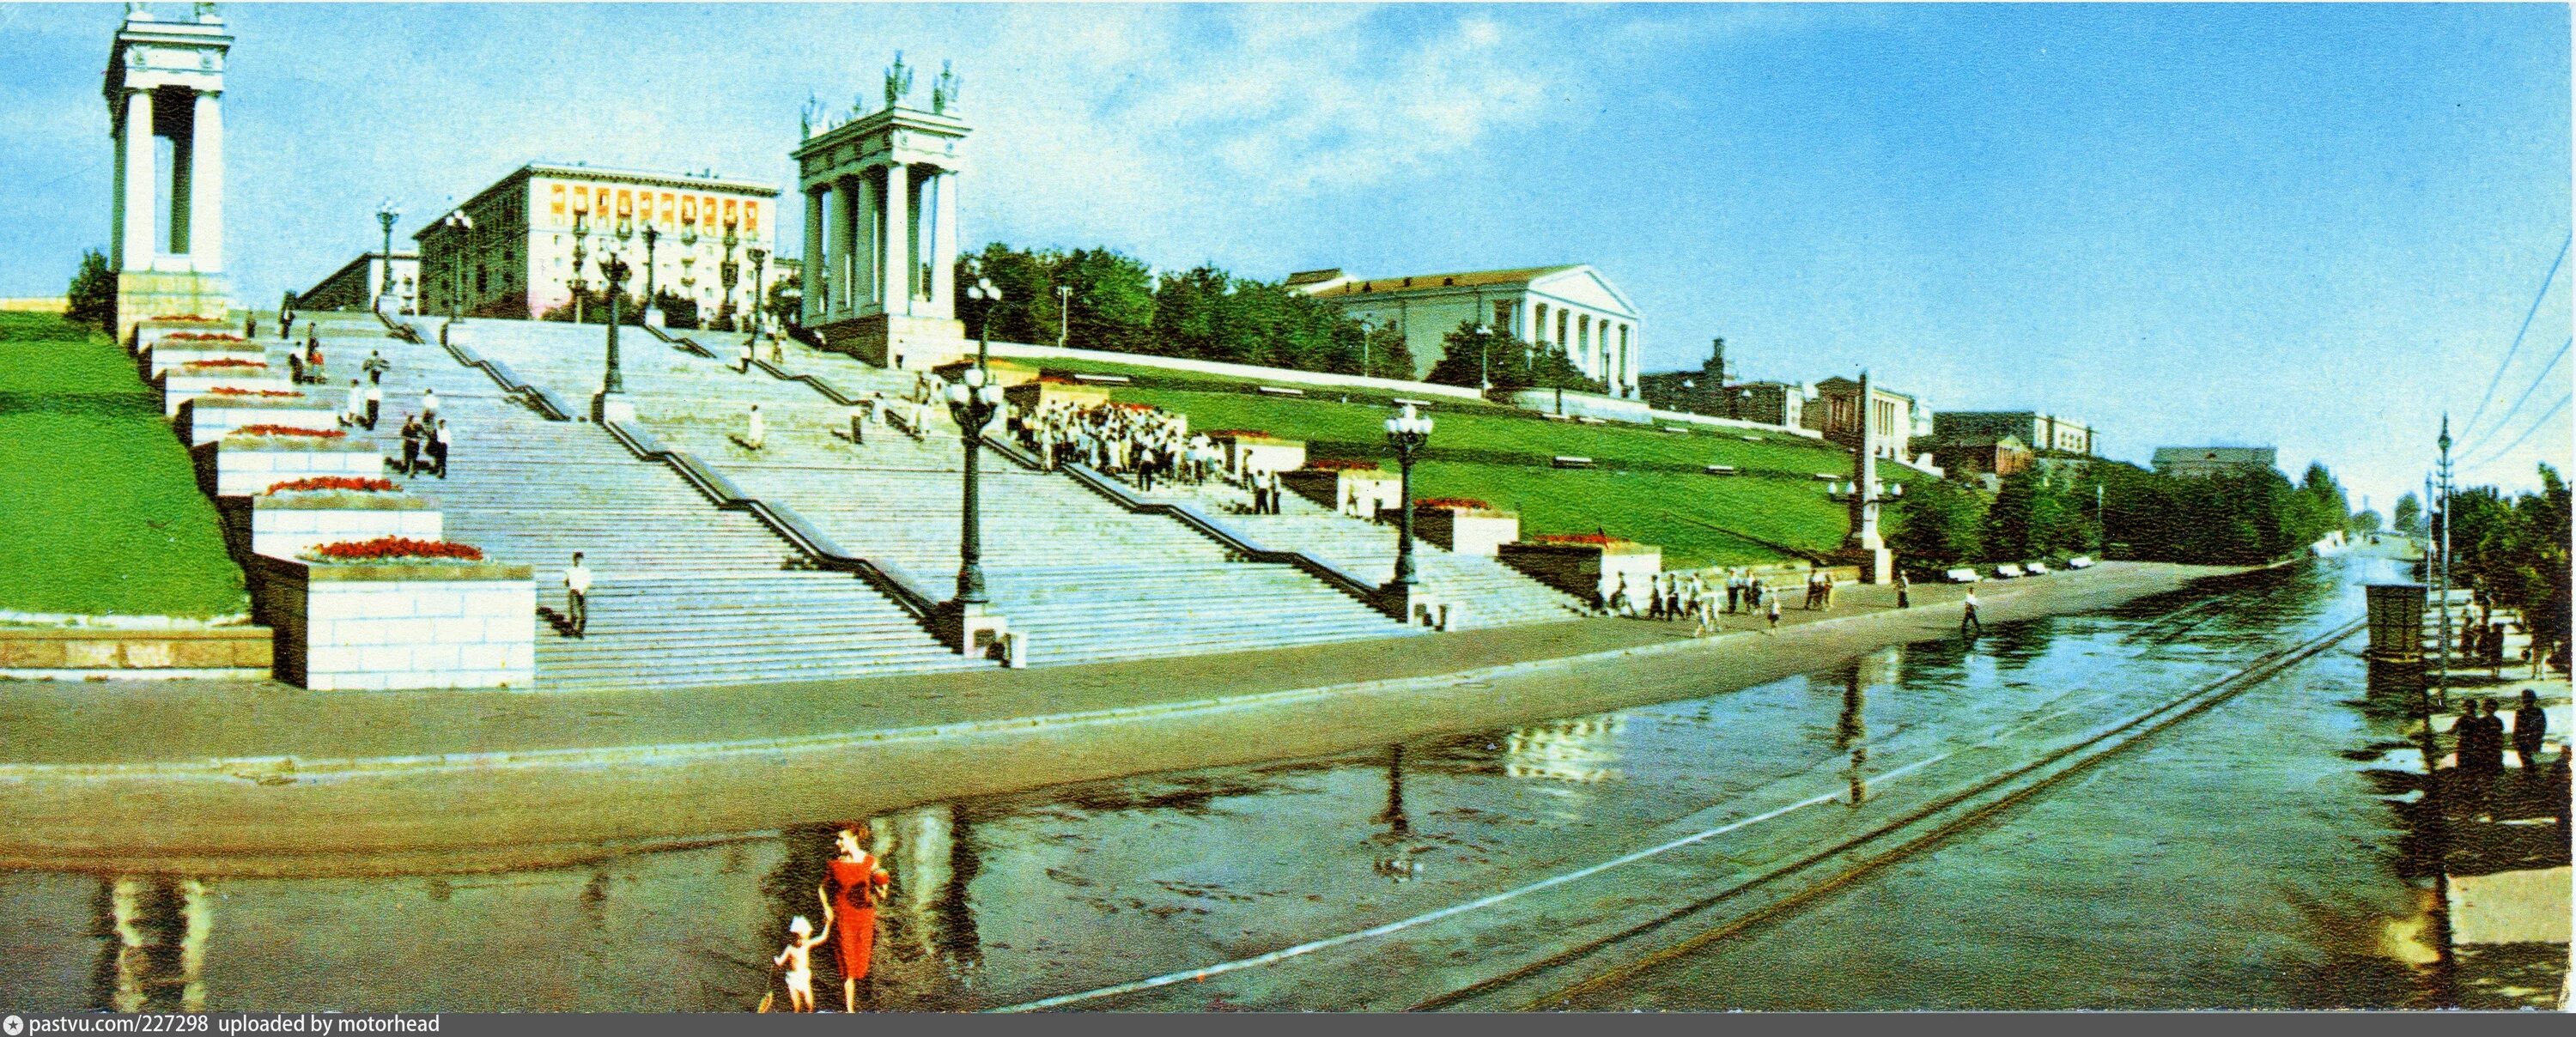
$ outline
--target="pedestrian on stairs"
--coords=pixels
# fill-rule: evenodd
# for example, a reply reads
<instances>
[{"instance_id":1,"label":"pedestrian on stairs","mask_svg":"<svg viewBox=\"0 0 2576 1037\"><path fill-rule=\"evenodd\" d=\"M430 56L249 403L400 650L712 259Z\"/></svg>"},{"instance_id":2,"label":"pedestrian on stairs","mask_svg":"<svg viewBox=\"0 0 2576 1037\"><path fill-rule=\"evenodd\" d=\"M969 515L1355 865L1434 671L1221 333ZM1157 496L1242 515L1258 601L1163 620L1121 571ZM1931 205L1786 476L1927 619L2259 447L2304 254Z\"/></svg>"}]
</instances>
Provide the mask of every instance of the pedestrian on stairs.
<instances>
[{"instance_id":1,"label":"pedestrian on stairs","mask_svg":"<svg viewBox=\"0 0 2576 1037\"><path fill-rule=\"evenodd\" d=\"M448 474L451 439L447 423L443 418L437 420L428 446L432 460L435 464L437 477L444 481Z\"/></svg>"},{"instance_id":2,"label":"pedestrian on stairs","mask_svg":"<svg viewBox=\"0 0 2576 1037\"><path fill-rule=\"evenodd\" d=\"M755 352L754 343L747 337L740 347L738 369L739 373L748 374L754 360Z\"/></svg>"},{"instance_id":3,"label":"pedestrian on stairs","mask_svg":"<svg viewBox=\"0 0 2576 1037\"><path fill-rule=\"evenodd\" d=\"M400 433L403 457L401 467L402 474L409 478L417 470L423 443L423 429L420 420L415 416L406 414Z\"/></svg>"},{"instance_id":4,"label":"pedestrian on stairs","mask_svg":"<svg viewBox=\"0 0 2576 1037\"><path fill-rule=\"evenodd\" d=\"M301 354L290 348L285 355L290 371L290 384L302 385L307 383L304 363Z\"/></svg>"},{"instance_id":5,"label":"pedestrian on stairs","mask_svg":"<svg viewBox=\"0 0 2576 1037\"><path fill-rule=\"evenodd\" d=\"M326 374L322 349L318 337L318 322L308 321L305 349L308 372L314 384L325 384Z\"/></svg>"},{"instance_id":6,"label":"pedestrian on stairs","mask_svg":"<svg viewBox=\"0 0 2576 1037\"><path fill-rule=\"evenodd\" d=\"M765 443L765 420L758 403L754 403L749 406L746 434L743 443L750 449L756 451L762 450Z\"/></svg>"},{"instance_id":7,"label":"pedestrian on stairs","mask_svg":"<svg viewBox=\"0 0 2576 1037\"><path fill-rule=\"evenodd\" d=\"M244 334L244 338L255 340L258 336L258 320L255 311L247 313Z\"/></svg>"},{"instance_id":8,"label":"pedestrian on stairs","mask_svg":"<svg viewBox=\"0 0 2576 1037\"><path fill-rule=\"evenodd\" d=\"M425 387L422 395L421 408L421 418L425 425L437 418L439 402L434 387Z\"/></svg>"},{"instance_id":9,"label":"pedestrian on stairs","mask_svg":"<svg viewBox=\"0 0 2576 1037\"><path fill-rule=\"evenodd\" d=\"M849 437L854 446L864 445L864 425L871 401L863 399L854 403L848 410Z\"/></svg>"},{"instance_id":10,"label":"pedestrian on stairs","mask_svg":"<svg viewBox=\"0 0 2576 1037\"><path fill-rule=\"evenodd\" d=\"M377 427L382 406L382 395L381 378L383 371L379 369L368 372L370 380L367 388L364 415L364 427L371 432Z\"/></svg>"},{"instance_id":11,"label":"pedestrian on stairs","mask_svg":"<svg viewBox=\"0 0 2576 1037\"><path fill-rule=\"evenodd\" d=\"M574 552L570 567L566 570L564 578L568 601L566 620L568 637L586 638L587 608L587 596L592 586L592 573L585 564L583 552Z\"/></svg>"},{"instance_id":12,"label":"pedestrian on stairs","mask_svg":"<svg viewBox=\"0 0 2576 1037\"><path fill-rule=\"evenodd\" d=\"M362 363L361 368L364 373L379 377L390 370L390 363L382 357L380 351L371 350L369 357Z\"/></svg>"},{"instance_id":13,"label":"pedestrian on stairs","mask_svg":"<svg viewBox=\"0 0 2576 1037\"><path fill-rule=\"evenodd\" d=\"M294 311L290 307L281 309L279 324L280 341L291 341L291 337L294 320Z\"/></svg>"},{"instance_id":14,"label":"pedestrian on stairs","mask_svg":"<svg viewBox=\"0 0 2576 1037\"><path fill-rule=\"evenodd\" d=\"M365 414L365 390L358 379L353 378L348 389L344 411L339 420L340 425L345 428L363 425Z\"/></svg>"}]
</instances>

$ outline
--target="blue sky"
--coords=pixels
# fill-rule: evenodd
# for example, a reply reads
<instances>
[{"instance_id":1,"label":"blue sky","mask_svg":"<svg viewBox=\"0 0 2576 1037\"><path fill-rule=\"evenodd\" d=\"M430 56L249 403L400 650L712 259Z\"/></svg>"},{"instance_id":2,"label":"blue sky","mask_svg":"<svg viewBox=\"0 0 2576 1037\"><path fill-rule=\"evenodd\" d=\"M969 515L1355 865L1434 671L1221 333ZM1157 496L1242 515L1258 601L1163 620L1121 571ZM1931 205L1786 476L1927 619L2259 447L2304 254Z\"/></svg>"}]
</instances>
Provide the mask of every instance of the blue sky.
<instances>
[{"instance_id":1,"label":"blue sky","mask_svg":"<svg viewBox=\"0 0 2576 1037\"><path fill-rule=\"evenodd\" d=\"M2037 407L2095 421L2112 456L2139 460L2162 443L2277 443L2290 470L2320 458L2382 509L2421 478L2440 410L2467 415L2500 382L2468 454L2499 451L2568 392L2571 268L2552 284L2511 365L2496 375L2570 229L2569 19L2566 6L1261 6L225 5L237 42L227 98L229 257L244 299L310 283L374 242L373 204L390 194L417 219L529 159L546 156L790 180L797 111L810 92L836 103L870 94L896 48L930 70L957 61L977 160L961 198L966 238L1032 245L1113 245L1167 268L1207 261L1263 278L1326 265L1377 275L1579 261L1601 267L1643 310L1650 370L1694 365L1719 334L1740 371L1805 381L1869 365L1882 381L1946 409ZM111 165L99 81L117 5L0 6L0 296L58 293L81 248L106 244ZM2526 486L2530 461L2569 454L2567 410L2472 476Z\"/></svg>"}]
</instances>

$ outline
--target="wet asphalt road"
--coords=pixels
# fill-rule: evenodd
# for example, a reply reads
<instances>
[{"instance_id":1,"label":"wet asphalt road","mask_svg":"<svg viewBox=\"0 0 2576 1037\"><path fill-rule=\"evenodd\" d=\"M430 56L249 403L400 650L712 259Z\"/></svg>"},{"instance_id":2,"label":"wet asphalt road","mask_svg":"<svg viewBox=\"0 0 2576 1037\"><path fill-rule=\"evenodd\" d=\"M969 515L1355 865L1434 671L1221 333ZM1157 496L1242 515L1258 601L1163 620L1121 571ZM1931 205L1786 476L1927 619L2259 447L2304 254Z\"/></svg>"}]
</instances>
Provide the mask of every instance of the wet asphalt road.
<instances>
[{"instance_id":1,"label":"wet asphalt road","mask_svg":"<svg viewBox=\"0 0 2576 1037\"><path fill-rule=\"evenodd\" d=\"M2378 561L2253 576L2212 591L2147 600L2107 613L2002 625L1972 644L1947 639L1884 650L1848 667L1699 699L1317 760L1157 775L935 806L877 819L880 850L897 877L867 998L875 1008L1409 1008L1505 975L1538 994L1587 979L1584 963L1558 959L1868 833L1916 809L2360 615L2358 580ZM1586 1008L2168 1007L2415 1004L2421 899L2382 783L2346 753L2395 738L2400 718L2367 708L2357 659L2332 650L2002 812L1769 921L1580 995ZM0 1004L32 1009L739 1010L758 1002L789 917L810 913L828 839L817 825L569 868L444 877L192 880L180 875L0 874ZM1794 874L1757 889L1768 897L1805 880Z\"/></svg>"}]
</instances>

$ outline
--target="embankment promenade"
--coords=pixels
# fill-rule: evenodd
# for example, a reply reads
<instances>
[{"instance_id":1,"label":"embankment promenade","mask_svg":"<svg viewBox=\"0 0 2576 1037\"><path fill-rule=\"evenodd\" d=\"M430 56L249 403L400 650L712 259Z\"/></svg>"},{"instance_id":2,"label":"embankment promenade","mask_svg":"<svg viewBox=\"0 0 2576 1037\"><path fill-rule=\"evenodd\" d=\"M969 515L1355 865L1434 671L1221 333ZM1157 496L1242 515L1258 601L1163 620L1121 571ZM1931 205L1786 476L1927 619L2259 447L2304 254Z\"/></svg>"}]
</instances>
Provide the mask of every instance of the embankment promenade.
<instances>
[{"instance_id":1,"label":"embankment promenade","mask_svg":"<svg viewBox=\"0 0 2576 1037\"><path fill-rule=\"evenodd\" d=\"M1734 615L1723 633L1695 639L1690 624L1604 619L1155 662L647 692L311 692L272 682L0 682L0 866L172 871L196 874L312 874L491 869L573 861L961 798L1163 770L1291 759L1722 692L1833 666L1886 645L1954 635L1961 590L1924 586L1901 611L1884 588L1845 588L1832 612L1787 611L1778 631ZM2113 562L2091 570L1978 586L1988 624L2098 610L2242 569Z\"/></svg>"}]
</instances>

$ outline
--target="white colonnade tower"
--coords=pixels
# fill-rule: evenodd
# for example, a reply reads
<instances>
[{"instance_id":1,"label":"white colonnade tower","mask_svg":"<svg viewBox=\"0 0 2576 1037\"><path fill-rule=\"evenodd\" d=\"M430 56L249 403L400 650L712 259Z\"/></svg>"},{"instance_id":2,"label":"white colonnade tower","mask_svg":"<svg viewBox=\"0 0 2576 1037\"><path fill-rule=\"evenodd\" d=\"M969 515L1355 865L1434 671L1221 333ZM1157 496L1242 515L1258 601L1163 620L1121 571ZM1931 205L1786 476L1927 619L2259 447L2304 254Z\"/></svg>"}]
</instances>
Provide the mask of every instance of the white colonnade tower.
<instances>
[{"instance_id":1,"label":"white colonnade tower","mask_svg":"<svg viewBox=\"0 0 2576 1037\"><path fill-rule=\"evenodd\" d=\"M225 65L231 41L214 3L197 3L187 20L165 20L143 3L129 3L109 57L103 88L116 150L110 263L118 273L117 331L121 339L140 320L177 314L226 319L230 303L223 261L223 141L221 106Z\"/></svg>"},{"instance_id":2,"label":"white colonnade tower","mask_svg":"<svg viewBox=\"0 0 2576 1037\"><path fill-rule=\"evenodd\" d=\"M898 57L886 80L886 107L827 127L817 126L809 109L804 142L794 152L805 205L803 324L821 334L828 345L888 368L921 368L947 363L967 350L963 325L955 316L953 274L958 245L958 183L964 168L961 151L970 128L952 112L956 79L944 71L927 111L909 107L910 75Z\"/></svg>"}]
</instances>

